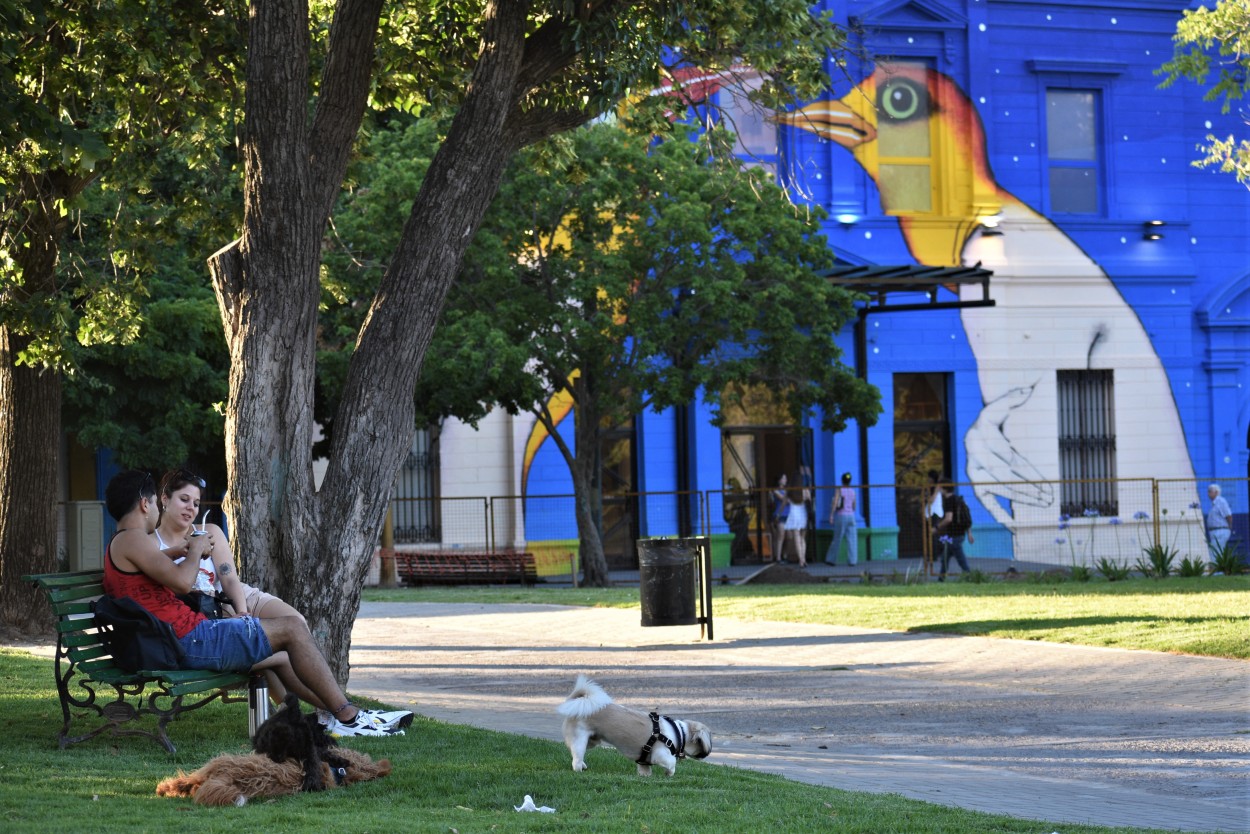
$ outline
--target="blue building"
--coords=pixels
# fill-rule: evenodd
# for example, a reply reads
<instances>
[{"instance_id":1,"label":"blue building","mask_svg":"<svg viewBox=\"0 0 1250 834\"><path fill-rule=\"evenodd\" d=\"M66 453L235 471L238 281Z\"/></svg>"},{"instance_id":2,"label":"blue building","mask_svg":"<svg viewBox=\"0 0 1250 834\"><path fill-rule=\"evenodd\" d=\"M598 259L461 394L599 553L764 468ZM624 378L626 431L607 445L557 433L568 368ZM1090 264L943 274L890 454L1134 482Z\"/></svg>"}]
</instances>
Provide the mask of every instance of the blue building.
<instances>
[{"instance_id":1,"label":"blue building","mask_svg":"<svg viewBox=\"0 0 1250 834\"><path fill-rule=\"evenodd\" d=\"M795 201L821 207L829 216L824 229L844 274L879 275L884 303L864 312L858 364L882 395L884 414L875 427L829 435L810 425L786 425L748 407L717 429L699 404L675 413L641 415L620 435L614 475L633 492L723 491L730 482L761 491L784 473L824 487L849 470L857 483L890 486L866 491L861 525L882 531L870 552L877 559L919 547L919 491L930 469L964 484L987 547L1016 558L1052 547L1061 516L1133 519L1171 509L1171 519L1199 517L1208 479L1232 479L1235 510L1244 514L1250 419L1250 195L1232 176L1191 166L1206 135L1226 136L1246 127L1185 82L1162 90L1155 70L1172 55L1172 37L1184 4L1160 0L1090 3L989 0L819 3L852 32L855 55L828 96L787 113L764 116L741 103L749 72L735 76L712 94L732 116L745 162L770 168ZM553 448L517 443L501 493L568 494L571 482ZM630 535L677 532L646 525L647 506L633 505L614 563L630 563ZM927 292L891 290L890 275L937 275ZM531 540L571 537L534 517L522 535ZM992 306L976 306L986 282L958 283L959 276L986 272ZM841 334L847 356L856 356L855 332ZM816 517L823 527L828 493L818 493Z\"/></svg>"}]
</instances>

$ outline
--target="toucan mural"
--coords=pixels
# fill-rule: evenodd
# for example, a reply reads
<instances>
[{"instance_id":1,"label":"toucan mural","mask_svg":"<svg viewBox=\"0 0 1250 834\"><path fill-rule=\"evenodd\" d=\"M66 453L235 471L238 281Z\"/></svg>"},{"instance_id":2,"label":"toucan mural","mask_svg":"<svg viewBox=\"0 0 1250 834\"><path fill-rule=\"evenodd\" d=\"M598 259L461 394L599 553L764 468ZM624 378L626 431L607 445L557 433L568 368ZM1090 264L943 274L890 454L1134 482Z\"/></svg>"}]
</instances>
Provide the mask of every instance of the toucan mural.
<instances>
[{"instance_id":1,"label":"toucan mural","mask_svg":"<svg viewBox=\"0 0 1250 834\"><path fill-rule=\"evenodd\" d=\"M935 266L978 263L994 271L992 290L997 306L962 310L963 327L976 362L983 408L963 437L966 477L989 516L1013 532L1032 531L1044 538L1052 537L1060 512L1058 497L1048 482L1061 480L1057 434L1057 371L1112 369L1115 381L1115 477L1194 478L1194 472L1174 393L1160 358L1138 316L1099 264L1051 221L998 184L988 163L984 130L977 109L949 77L921 65L881 65L840 100L821 100L780 117L779 121L834 142L847 149L877 185L883 209L896 217L908 249L918 263ZM929 172L909 178L883 165L879 141L891 131L919 133L929 154ZM1181 509L1197 500L1192 486L1173 497ZM916 181L932 193L915 200ZM992 222L994 234L983 234L983 219Z\"/></svg>"}]
</instances>

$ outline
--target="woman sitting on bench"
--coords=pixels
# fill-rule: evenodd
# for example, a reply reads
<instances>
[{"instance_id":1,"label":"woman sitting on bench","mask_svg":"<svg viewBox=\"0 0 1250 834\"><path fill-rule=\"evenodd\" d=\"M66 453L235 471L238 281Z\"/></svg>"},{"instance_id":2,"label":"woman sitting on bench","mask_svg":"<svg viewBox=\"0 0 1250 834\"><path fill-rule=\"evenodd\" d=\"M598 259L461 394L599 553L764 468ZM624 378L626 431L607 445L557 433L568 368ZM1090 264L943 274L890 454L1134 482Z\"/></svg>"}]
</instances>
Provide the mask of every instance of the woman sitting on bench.
<instances>
[{"instance_id":1,"label":"woman sitting on bench","mask_svg":"<svg viewBox=\"0 0 1250 834\"><path fill-rule=\"evenodd\" d=\"M288 616L262 620L249 615L211 620L177 598L193 590L203 554L211 552L215 536L207 535L189 538L184 558L172 559L158 547L154 534L159 520L155 483L148 473L134 470L118 474L109 483L105 492L108 511L118 523L116 533L107 546L104 561L104 591L111 597L128 597L158 619L170 625L184 652L183 668L236 672L272 669L287 690L312 695L321 704L330 705L330 732L337 735L388 735L402 730L403 720L392 723L373 711L358 709L346 699L302 618Z\"/></svg>"}]
</instances>

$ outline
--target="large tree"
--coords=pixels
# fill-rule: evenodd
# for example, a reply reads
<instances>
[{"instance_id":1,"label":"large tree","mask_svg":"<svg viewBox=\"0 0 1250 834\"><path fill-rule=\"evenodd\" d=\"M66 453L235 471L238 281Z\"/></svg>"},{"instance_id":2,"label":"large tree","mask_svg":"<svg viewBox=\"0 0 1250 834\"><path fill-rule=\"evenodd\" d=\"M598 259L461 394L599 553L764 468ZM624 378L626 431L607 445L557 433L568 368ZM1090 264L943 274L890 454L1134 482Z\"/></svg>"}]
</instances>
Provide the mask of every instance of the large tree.
<instances>
[{"instance_id":1,"label":"large tree","mask_svg":"<svg viewBox=\"0 0 1250 834\"><path fill-rule=\"evenodd\" d=\"M140 330L139 302L146 294L151 276L137 268L145 257L131 245L134 213L128 204L155 189L153 160L163 153L178 153L184 165L209 169L219 164L223 128L228 134L231 93L237 78L237 37L242 4L113 0L107 3L83 3L70 0L31 0L20 3L0 2L0 250L0 619L25 627L40 622L46 609L36 591L20 582L21 574L55 569L57 469L63 373L74 370L83 347L131 341ZM112 239L107 258L67 266L59 257L68 232L81 221L81 196L89 187L114 189L113 212L95 225ZM176 232L169 227L149 229L149 241L169 240ZM198 192L176 194L177 201L196 201Z\"/></svg>"},{"instance_id":2,"label":"large tree","mask_svg":"<svg viewBox=\"0 0 1250 834\"><path fill-rule=\"evenodd\" d=\"M587 584L605 585L609 578L601 540L600 430L619 425L643 411L687 404L700 395L718 411L723 401L760 386L776 393L795 418L819 405L825 428L838 431L850 417L873 422L880 409L878 393L841 364L833 336L853 313L850 296L817 275L830 261L829 248L818 230L819 217L795 207L761 169L742 169L716 133L693 141L682 128L661 144L602 123L525 151L510 168L466 258L425 361L416 394L418 413L430 420L450 415L475 422L494 406L534 413L558 448L572 473L581 556ZM348 288L378 260L377 217L400 200L401 171L423 157L429 126L417 124L374 136L375 155L364 188L336 215L331 283ZM571 443L556 429L565 412L554 409L552 394L567 392L575 426Z\"/></svg>"},{"instance_id":3,"label":"large tree","mask_svg":"<svg viewBox=\"0 0 1250 834\"><path fill-rule=\"evenodd\" d=\"M1229 113L1234 102L1242 102L1250 88L1250 0L1222 0L1209 9L1205 6L1184 10L1174 38L1175 53L1173 59L1165 63L1157 73L1167 75L1161 86L1168 86L1183 78L1209 87L1203 96L1206 101L1222 100L1222 112ZM1237 180L1250 188L1250 138L1238 138L1232 134L1222 137L1209 133L1204 144L1197 147L1206 155L1192 164L1199 167L1216 166L1221 172L1234 174ZM1250 116L1243 107L1240 112L1243 123L1250 127Z\"/></svg>"},{"instance_id":4,"label":"large tree","mask_svg":"<svg viewBox=\"0 0 1250 834\"><path fill-rule=\"evenodd\" d=\"M328 34L323 68L314 79L308 6L296 0L266 0L250 7L245 114L241 148L245 171L243 233L210 260L232 361L225 429L230 483L227 503L247 576L302 608L340 678L346 678L350 631L396 472L409 445L415 418L413 390L445 297L510 159L519 148L579 125L606 111L633 89L659 84L665 53L712 70L743 60L777 80L772 92L814 96L824 86L827 52L840 46L840 33L828 19L813 17L802 0L742 4L728 0L692 2L439 1L406 6L395 26L387 26L384 71L409 77L431 107L452 114L366 314L344 380L325 476L319 490L314 487L312 457L316 333L322 241L375 80L375 42L381 18L381 0L339 0Z\"/></svg>"}]
</instances>

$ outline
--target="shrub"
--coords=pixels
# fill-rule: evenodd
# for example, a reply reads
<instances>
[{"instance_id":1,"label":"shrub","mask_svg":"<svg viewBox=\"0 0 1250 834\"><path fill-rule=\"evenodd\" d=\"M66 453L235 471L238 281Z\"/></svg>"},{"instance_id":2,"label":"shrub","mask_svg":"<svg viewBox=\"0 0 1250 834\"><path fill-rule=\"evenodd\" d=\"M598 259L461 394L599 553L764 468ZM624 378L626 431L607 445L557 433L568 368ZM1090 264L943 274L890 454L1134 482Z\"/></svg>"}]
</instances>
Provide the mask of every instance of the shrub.
<instances>
[{"instance_id":1,"label":"shrub","mask_svg":"<svg viewBox=\"0 0 1250 834\"><path fill-rule=\"evenodd\" d=\"M1132 572L1132 568L1126 563L1122 564L1116 560L1104 557L1098 560L1096 567L1099 573L1110 582L1121 581L1129 578Z\"/></svg>"},{"instance_id":2,"label":"shrub","mask_svg":"<svg viewBox=\"0 0 1250 834\"><path fill-rule=\"evenodd\" d=\"M1206 572L1206 564L1205 559L1184 557L1180 563L1177 572L1180 577L1190 577L1203 576Z\"/></svg>"},{"instance_id":3,"label":"shrub","mask_svg":"<svg viewBox=\"0 0 1250 834\"><path fill-rule=\"evenodd\" d=\"M919 584L922 578L922 572L909 567L905 572L901 572L895 569L886 577L886 581L890 584L899 585L914 585Z\"/></svg>"},{"instance_id":4,"label":"shrub","mask_svg":"<svg viewBox=\"0 0 1250 834\"><path fill-rule=\"evenodd\" d=\"M1137 569L1145 576L1153 578L1164 578L1171 574L1174 560L1179 554L1177 549L1161 543L1157 543L1143 549L1144 556L1138 558Z\"/></svg>"},{"instance_id":5,"label":"shrub","mask_svg":"<svg viewBox=\"0 0 1250 834\"><path fill-rule=\"evenodd\" d=\"M1213 562L1212 566L1213 572L1223 573L1225 575L1235 575L1246 572L1247 567L1238 548L1230 541L1213 553Z\"/></svg>"}]
</instances>

